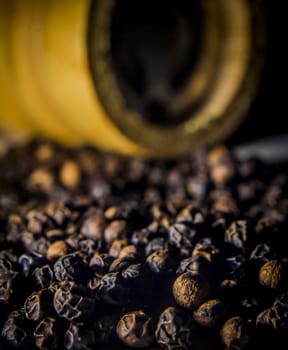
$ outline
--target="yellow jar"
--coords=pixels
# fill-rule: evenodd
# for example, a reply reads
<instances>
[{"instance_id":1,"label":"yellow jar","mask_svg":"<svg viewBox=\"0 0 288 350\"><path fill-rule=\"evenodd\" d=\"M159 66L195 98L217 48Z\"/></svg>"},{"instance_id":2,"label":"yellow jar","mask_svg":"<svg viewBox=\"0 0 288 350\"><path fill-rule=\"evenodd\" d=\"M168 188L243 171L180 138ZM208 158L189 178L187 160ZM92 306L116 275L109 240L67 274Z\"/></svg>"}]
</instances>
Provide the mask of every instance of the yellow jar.
<instances>
[{"instance_id":1,"label":"yellow jar","mask_svg":"<svg viewBox=\"0 0 288 350\"><path fill-rule=\"evenodd\" d=\"M52 138L67 144L93 144L102 149L146 157L172 157L189 152L197 147L223 138L236 127L244 115L256 91L263 60L261 56L265 35L259 2L255 1L251 4L245 0L180 0L176 1L88 0L0 0L0 127L9 130L19 130Z\"/></svg>"}]
</instances>

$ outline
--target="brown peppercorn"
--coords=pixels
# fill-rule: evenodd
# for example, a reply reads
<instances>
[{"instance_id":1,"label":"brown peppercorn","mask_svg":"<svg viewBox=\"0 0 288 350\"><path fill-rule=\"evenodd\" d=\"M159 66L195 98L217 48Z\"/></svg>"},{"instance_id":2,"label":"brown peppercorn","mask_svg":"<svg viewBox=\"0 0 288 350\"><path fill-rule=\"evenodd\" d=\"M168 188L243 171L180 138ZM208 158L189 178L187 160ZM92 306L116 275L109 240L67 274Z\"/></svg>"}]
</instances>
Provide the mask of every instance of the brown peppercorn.
<instances>
[{"instance_id":1,"label":"brown peppercorn","mask_svg":"<svg viewBox=\"0 0 288 350\"><path fill-rule=\"evenodd\" d=\"M104 233L105 221L102 215L95 213L97 214L88 217L83 223L81 230L84 236L87 238L98 241L102 239Z\"/></svg>"},{"instance_id":2,"label":"brown peppercorn","mask_svg":"<svg viewBox=\"0 0 288 350\"><path fill-rule=\"evenodd\" d=\"M200 326L210 328L219 326L223 321L227 313L224 305L223 302L217 299L211 299L202 304L199 308L194 311L193 314L194 319Z\"/></svg>"},{"instance_id":3,"label":"brown peppercorn","mask_svg":"<svg viewBox=\"0 0 288 350\"><path fill-rule=\"evenodd\" d=\"M128 245L128 243L127 239L118 239L114 241L113 241L109 250L109 255L112 257L117 258L119 256L121 249Z\"/></svg>"},{"instance_id":4,"label":"brown peppercorn","mask_svg":"<svg viewBox=\"0 0 288 350\"><path fill-rule=\"evenodd\" d=\"M111 244L114 240L118 239L125 233L126 229L126 225L127 225L125 220L117 220L113 221L105 228L104 235L105 242L108 244Z\"/></svg>"},{"instance_id":5,"label":"brown peppercorn","mask_svg":"<svg viewBox=\"0 0 288 350\"><path fill-rule=\"evenodd\" d=\"M274 308L268 308L270 309L266 309L259 313L256 318L256 327L268 330L271 329L273 330L278 329L281 323L281 319Z\"/></svg>"},{"instance_id":6,"label":"brown peppercorn","mask_svg":"<svg viewBox=\"0 0 288 350\"><path fill-rule=\"evenodd\" d=\"M73 189L77 187L81 179L81 174L79 166L75 161L71 160L66 160L62 166L60 170L60 175L59 173L61 183L66 187L70 189Z\"/></svg>"},{"instance_id":7,"label":"brown peppercorn","mask_svg":"<svg viewBox=\"0 0 288 350\"><path fill-rule=\"evenodd\" d=\"M39 190L45 193L49 193L52 192L53 187L54 183L54 178L52 174L47 170L43 168L37 168L32 172L28 178L27 183L28 188L32 190L32 191Z\"/></svg>"},{"instance_id":8,"label":"brown peppercorn","mask_svg":"<svg viewBox=\"0 0 288 350\"><path fill-rule=\"evenodd\" d=\"M36 159L40 162L45 162L51 160L52 156L53 158L54 150L52 145L43 143L36 149L35 155Z\"/></svg>"},{"instance_id":9,"label":"brown peppercorn","mask_svg":"<svg viewBox=\"0 0 288 350\"><path fill-rule=\"evenodd\" d=\"M146 261L149 267L153 272L158 273L168 271L173 267L174 262L172 257L171 254L168 249L161 249L156 251L155 251L147 257Z\"/></svg>"},{"instance_id":10,"label":"brown peppercorn","mask_svg":"<svg viewBox=\"0 0 288 350\"><path fill-rule=\"evenodd\" d=\"M50 246L49 246L46 254L46 258L50 261L56 260L61 257L67 254L68 254L68 247L65 241L61 240L53 242Z\"/></svg>"},{"instance_id":11,"label":"brown peppercorn","mask_svg":"<svg viewBox=\"0 0 288 350\"><path fill-rule=\"evenodd\" d=\"M282 267L281 263L277 260L268 260L261 268L259 274L259 281L261 285L266 287L273 288L273 289L278 288L281 282L282 276Z\"/></svg>"},{"instance_id":12,"label":"brown peppercorn","mask_svg":"<svg viewBox=\"0 0 288 350\"><path fill-rule=\"evenodd\" d=\"M224 324L221 330L221 334L222 342L226 345L228 349L234 349L234 346L238 349L237 345L243 345L249 343L250 337L246 330L246 326L245 322L243 318L239 316L237 316L227 320Z\"/></svg>"},{"instance_id":13,"label":"brown peppercorn","mask_svg":"<svg viewBox=\"0 0 288 350\"><path fill-rule=\"evenodd\" d=\"M216 187L221 187L227 184L235 175L236 171L234 163L230 153L227 148L222 146L218 146L211 150L208 157L208 163L210 170L210 176Z\"/></svg>"},{"instance_id":14,"label":"brown peppercorn","mask_svg":"<svg viewBox=\"0 0 288 350\"><path fill-rule=\"evenodd\" d=\"M240 211L235 200L229 192L225 191L224 192L218 193L217 194L214 201L213 206L213 211L218 212L224 213L226 214L239 215Z\"/></svg>"},{"instance_id":15,"label":"brown peppercorn","mask_svg":"<svg viewBox=\"0 0 288 350\"><path fill-rule=\"evenodd\" d=\"M203 277L197 274L194 274L190 272L182 273L174 282L173 287L173 294L176 301L180 306L191 309L195 309L203 303L208 296L210 292L210 286L207 280Z\"/></svg>"},{"instance_id":16,"label":"brown peppercorn","mask_svg":"<svg viewBox=\"0 0 288 350\"><path fill-rule=\"evenodd\" d=\"M130 245L123 247L119 253L118 259L126 258L134 258L140 253L137 251L137 247L133 245Z\"/></svg>"},{"instance_id":17,"label":"brown peppercorn","mask_svg":"<svg viewBox=\"0 0 288 350\"><path fill-rule=\"evenodd\" d=\"M152 344L153 338L153 334L152 319L148 316L141 310L137 311L130 312L124 315L117 324L116 331L119 338L125 345L136 348L143 348L147 347Z\"/></svg>"},{"instance_id":18,"label":"brown peppercorn","mask_svg":"<svg viewBox=\"0 0 288 350\"><path fill-rule=\"evenodd\" d=\"M104 214L105 218L111 220L116 218L120 216L120 211L121 211L119 207L115 206L110 206L112 207L108 207L105 211Z\"/></svg>"},{"instance_id":19,"label":"brown peppercorn","mask_svg":"<svg viewBox=\"0 0 288 350\"><path fill-rule=\"evenodd\" d=\"M194 343L195 325L189 311L188 312L180 308L176 308L170 306L165 309L160 315L155 333L155 337L158 344L163 348L167 350L183 350L194 349Z\"/></svg>"}]
</instances>

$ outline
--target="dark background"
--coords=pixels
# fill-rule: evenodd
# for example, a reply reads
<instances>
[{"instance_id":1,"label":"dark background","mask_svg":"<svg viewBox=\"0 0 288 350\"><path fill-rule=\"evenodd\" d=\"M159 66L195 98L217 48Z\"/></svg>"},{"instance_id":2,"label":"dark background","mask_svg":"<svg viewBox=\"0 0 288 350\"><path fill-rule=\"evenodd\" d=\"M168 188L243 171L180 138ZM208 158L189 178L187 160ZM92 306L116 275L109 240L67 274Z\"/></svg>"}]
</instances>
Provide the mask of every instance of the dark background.
<instances>
[{"instance_id":1,"label":"dark background","mask_svg":"<svg viewBox=\"0 0 288 350\"><path fill-rule=\"evenodd\" d=\"M287 133L288 139L288 130L287 105L288 101L287 90L287 66L288 62L284 54L286 54L288 38L287 39L288 29L288 22L287 13L284 9L285 1L264 0L264 16L267 21L267 32L268 36L264 70L258 92L246 119L228 140L228 144L236 144L257 139L264 137Z\"/></svg>"}]
</instances>

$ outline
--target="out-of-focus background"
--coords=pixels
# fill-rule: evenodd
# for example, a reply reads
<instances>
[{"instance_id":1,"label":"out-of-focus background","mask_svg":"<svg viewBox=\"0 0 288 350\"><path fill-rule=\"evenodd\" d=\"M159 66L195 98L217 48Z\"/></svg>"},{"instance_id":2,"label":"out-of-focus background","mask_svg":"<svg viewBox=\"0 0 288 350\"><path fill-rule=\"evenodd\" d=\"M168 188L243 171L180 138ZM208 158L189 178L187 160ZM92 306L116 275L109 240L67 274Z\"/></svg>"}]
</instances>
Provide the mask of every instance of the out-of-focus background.
<instances>
[{"instance_id":1,"label":"out-of-focus background","mask_svg":"<svg viewBox=\"0 0 288 350\"><path fill-rule=\"evenodd\" d=\"M285 37L287 32L287 25L286 12L284 8L284 1L278 1L264 0L265 17L267 22L267 42L266 61L259 89L256 97L249 111L248 117L229 139L230 144L254 140L256 138L279 134L283 135L288 132L287 99L287 60L284 56L284 53L287 52L288 41Z\"/></svg>"}]
</instances>

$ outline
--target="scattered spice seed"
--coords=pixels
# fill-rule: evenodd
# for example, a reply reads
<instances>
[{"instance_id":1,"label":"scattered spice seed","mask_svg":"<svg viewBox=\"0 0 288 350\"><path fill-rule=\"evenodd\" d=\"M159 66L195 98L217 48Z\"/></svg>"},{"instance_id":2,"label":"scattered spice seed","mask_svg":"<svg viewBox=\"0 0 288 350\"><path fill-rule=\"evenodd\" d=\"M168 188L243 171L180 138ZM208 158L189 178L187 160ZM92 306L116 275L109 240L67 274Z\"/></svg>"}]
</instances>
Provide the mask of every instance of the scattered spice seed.
<instances>
[{"instance_id":1,"label":"scattered spice seed","mask_svg":"<svg viewBox=\"0 0 288 350\"><path fill-rule=\"evenodd\" d=\"M68 249L69 251L67 244L66 245L65 241L59 240L61 241L56 241L54 242L48 247L46 255L46 258L50 261L56 260L61 257L68 254Z\"/></svg>"},{"instance_id":2,"label":"scattered spice seed","mask_svg":"<svg viewBox=\"0 0 288 350\"><path fill-rule=\"evenodd\" d=\"M259 274L259 280L260 284L266 287L272 288L274 289L280 286L282 279L282 263L276 260L270 260L265 263L261 268Z\"/></svg>"},{"instance_id":3,"label":"scattered spice seed","mask_svg":"<svg viewBox=\"0 0 288 350\"><path fill-rule=\"evenodd\" d=\"M187 272L177 277L173 285L173 294L176 301L182 307L190 309L194 309L201 305L209 295L210 291L210 287L208 282L205 277L189 272Z\"/></svg>"},{"instance_id":4,"label":"scattered spice seed","mask_svg":"<svg viewBox=\"0 0 288 350\"><path fill-rule=\"evenodd\" d=\"M81 180L81 172L79 166L75 161L71 160L66 160L62 166L60 170L60 180L62 184L66 187L70 189L72 189L76 188Z\"/></svg>"},{"instance_id":5,"label":"scattered spice seed","mask_svg":"<svg viewBox=\"0 0 288 350\"><path fill-rule=\"evenodd\" d=\"M101 153L90 147L70 149L51 143L34 142L21 148L8 146L0 161L0 349L48 349L91 350L102 347L114 349L139 348L176 350L201 349L225 350L282 349L288 342L288 294L286 237L288 226L288 163L265 164L257 160L239 161L224 147L217 147L208 152L202 149L194 155L175 161L145 161Z\"/></svg>"},{"instance_id":6,"label":"scattered spice seed","mask_svg":"<svg viewBox=\"0 0 288 350\"><path fill-rule=\"evenodd\" d=\"M139 348L145 348L151 345L154 336L153 331L152 323L152 319L148 316L141 310L139 311L129 312L122 317L119 321L117 325L116 331L118 336L122 342L130 347Z\"/></svg>"}]
</instances>

